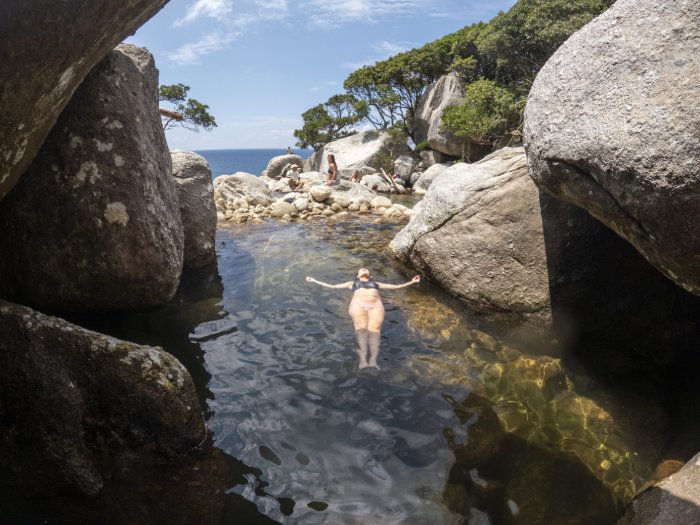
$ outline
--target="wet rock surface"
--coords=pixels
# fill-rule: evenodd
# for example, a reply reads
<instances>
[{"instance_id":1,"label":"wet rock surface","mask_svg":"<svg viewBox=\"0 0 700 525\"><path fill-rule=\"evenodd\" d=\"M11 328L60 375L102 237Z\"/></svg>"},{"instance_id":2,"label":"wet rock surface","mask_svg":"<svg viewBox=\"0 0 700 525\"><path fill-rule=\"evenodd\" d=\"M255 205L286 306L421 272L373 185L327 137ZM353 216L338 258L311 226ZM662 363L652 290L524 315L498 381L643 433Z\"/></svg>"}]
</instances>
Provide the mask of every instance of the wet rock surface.
<instances>
[{"instance_id":1,"label":"wet rock surface","mask_svg":"<svg viewBox=\"0 0 700 525\"><path fill-rule=\"evenodd\" d=\"M0 384L2 403L0 413L4 428L1 440L0 463L6 482L39 493L97 495L113 467L112 459L126 449L161 462L176 461L205 439L206 433L197 398L189 373L175 358L158 348L136 345L86 330L55 317L49 317L25 307L0 301Z\"/></svg>"},{"instance_id":2,"label":"wet rock surface","mask_svg":"<svg viewBox=\"0 0 700 525\"><path fill-rule=\"evenodd\" d=\"M136 0L126 3L120 0L100 0L92 2L69 2L8 0L0 3L0 61L3 65L0 75L0 107L4 116L0 125L0 200L10 191L33 160L57 119L88 72L118 44L162 8L168 0Z\"/></svg>"},{"instance_id":3,"label":"wet rock surface","mask_svg":"<svg viewBox=\"0 0 700 525\"><path fill-rule=\"evenodd\" d=\"M99 309L108 310L140 308L162 303L173 297L179 281L183 262L183 233L177 194L171 172L171 162L158 112L158 79L152 55L144 49L122 44L91 72L78 90L20 183L0 204L0 223L6 225L0 240L0 291L5 298L36 307L69 310Z\"/></svg>"}]
</instances>

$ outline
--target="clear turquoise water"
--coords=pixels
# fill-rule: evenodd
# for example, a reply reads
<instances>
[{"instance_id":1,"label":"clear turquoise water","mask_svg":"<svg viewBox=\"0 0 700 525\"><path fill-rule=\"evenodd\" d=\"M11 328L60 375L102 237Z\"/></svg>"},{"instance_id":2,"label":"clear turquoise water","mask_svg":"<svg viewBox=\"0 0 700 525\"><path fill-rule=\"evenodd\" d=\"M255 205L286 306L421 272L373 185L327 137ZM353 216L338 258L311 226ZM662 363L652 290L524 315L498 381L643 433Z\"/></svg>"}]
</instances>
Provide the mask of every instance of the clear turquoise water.
<instances>
[{"instance_id":1,"label":"clear turquoise water","mask_svg":"<svg viewBox=\"0 0 700 525\"><path fill-rule=\"evenodd\" d=\"M232 174L239 171L259 175L265 170L270 159L276 156L284 155L287 149L271 148L266 149L232 149L210 150L201 150L196 152L204 157L209 163L213 177L225 174ZM292 148L293 153L298 155L305 159L312 155L312 150L303 150Z\"/></svg>"}]
</instances>

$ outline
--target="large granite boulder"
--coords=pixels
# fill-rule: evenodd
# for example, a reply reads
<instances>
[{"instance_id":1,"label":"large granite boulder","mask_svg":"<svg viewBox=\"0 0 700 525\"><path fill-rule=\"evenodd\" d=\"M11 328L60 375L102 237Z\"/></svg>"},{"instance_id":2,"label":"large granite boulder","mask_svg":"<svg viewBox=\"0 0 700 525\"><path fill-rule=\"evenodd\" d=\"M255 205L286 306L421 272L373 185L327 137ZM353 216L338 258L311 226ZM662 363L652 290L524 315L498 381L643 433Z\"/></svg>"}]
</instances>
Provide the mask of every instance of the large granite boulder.
<instances>
[{"instance_id":1,"label":"large granite boulder","mask_svg":"<svg viewBox=\"0 0 700 525\"><path fill-rule=\"evenodd\" d=\"M0 87L0 109L3 116L0 125L0 200L4 197L14 186L33 160L57 119L88 72L118 44L162 8L168 0L134 0L126 3L120 0L97 0L89 2L57 2L53 0L4 0L0 5Z\"/></svg>"},{"instance_id":2,"label":"large granite boulder","mask_svg":"<svg viewBox=\"0 0 700 525\"><path fill-rule=\"evenodd\" d=\"M307 161L305 165L306 171L318 171L323 172L328 169L327 154L334 154L338 169L359 169L365 166L371 166L378 156L390 154L385 147L390 137L389 132L370 130L331 142L313 154ZM409 146L405 145L394 152L395 156L409 153Z\"/></svg>"},{"instance_id":3,"label":"large granite boulder","mask_svg":"<svg viewBox=\"0 0 700 525\"><path fill-rule=\"evenodd\" d=\"M474 310L486 313L503 312L544 322L551 319L547 273L542 266L546 258L539 207L539 193L528 176L525 152L520 148L503 149L475 164L458 163L444 171L436 180L423 200L416 208L417 212L406 227L391 241L390 248L402 261L412 264L463 300Z\"/></svg>"},{"instance_id":4,"label":"large granite boulder","mask_svg":"<svg viewBox=\"0 0 700 525\"><path fill-rule=\"evenodd\" d=\"M421 195L426 193L428 189L434 180L447 169L451 166L445 163L443 164L438 163L432 165L421 174L413 186L414 193Z\"/></svg>"},{"instance_id":5,"label":"large granite boulder","mask_svg":"<svg viewBox=\"0 0 700 525\"><path fill-rule=\"evenodd\" d=\"M112 52L88 75L61 116L32 165L15 188L0 204L0 223L5 224L0 241L0 292L5 298L37 307L65 310L107 310L141 308L166 302L173 296L179 283L183 262L183 231L177 195L171 173L171 161L158 111L158 76L151 54L136 46L122 45Z\"/></svg>"},{"instance_id":6,"label":"large granite boulder","mask_svg":"<svg viewBox=\"0 0 700 525\"><path fill-rule=\"evenodd\" d=\"M260 205L267 206L272 203L272 194L265 182L259 177L243 172L238 172L232 175L221 175L213 180L216 208L225 210L229 205L235 208Z\"/></svg>"},{"instance_id":7,"label":"large granite boulder","mask_svg":"<svg viewBox=\"0 0 700 525\"><path fill-rule=\"evenodd\" d=\"M335 201L347 202L344 207L356 202L357 204L370 202L376 196L375 192L363 185L346 181L340 181L338 184L331 186L332 190L330 197Z\"/></svg>"},{"instance_id":8,"label":"large granite boulder","mask_svg":"<svg viewBox=\"0 0 700 525\"><path fill-rule=\"evenodd\" d=\"M390 192L393 188L386 179L382 176L378 174L370 174L362 177L360 184L366 187L372 191L386 192Z\"/></svg>"},{"instance_id":9,"label":"large granite boulder","mask_svg":"<svg viewBox=\"0 0 700 525\"><path fill-rule=\"evenodd\" d=\"M455 136L451 133L441 129L443 114L447 107L459 105L463 102L465 95L463 84L458 74L453 72L442 77L428 87L418 102L414 119L414 139L417 144L427 141L432 150L453 157L464 158L470 161L478 160L488 153L490 147L477 144Z\"/></svg>"},{"instance_id":10,"label":"large granite boulder","mask_svg":"<svg viewBox=\"0 0 700 525\"><path fill-rule=\"evenodd\" d=\"M211 172L208 162L201 156L193 152L177 151L171 153L172 165L172 171L178 195L184 233L184 266L194 268L208 265L216 259L215 244L215 239L217 216L215 204Z\"/></svg>"},{"instance_id":11,"label":"large granite boulder","mask_svg":"<svg viewBox=\"0 0 700 525\"><path fill-rule=\"evenodd\" d=\"M583 207L636 247L638 251L670 279L696 295L700 294L700 231L694 220L700 215L700 62L700 2L640 0L619 0L606 12L570 38L554 55L540 72L530 93L525 116L525 141L532 176L538 186L558 197Z\"/></svg>"},{"instance_id":12,"label":"large granite boulder","mask_svg":"<svg viewBox=\"0 0 700 525\"><path fill-rule=\"evenodd\" d=\"M4 428L0 438L0 468L4 480L22 487L45 493L80 493L91 496L99 492L105 478L111 475L111 458L121 451L128 450L166 460L178 460L205 439L206 432L192 380L188 372L175 358L158 348L136 345L83 329L60 319L44 315L22 306L0 301L0 415Z\"/></svg>"},{"instance_id":13,"label":"large granite boulder","mask_svg":"<svg viewBox=\"0 0 700 525\"><path fill-rule=\"evenodd\" d=\"M618 355L633 356L623 367L647 366L651 363L667 363L685 352L693 352L700 332L700 300L676 286L652 267L627 243L582 209L539 191L528 175L523 148L508 148L499 151L474 164L455 164L437 177L409 223L392 241L390 248L403 262L414 266L466 303L474 312L539 326L548 334L551 328L564 340L587 340L592 357L599 345L614 346Z\"/></svg>"},{"instance_id":14,"label":"large granite boulder","mask_svg":"<svg viewBox=\"0 0 700 525\"><path fill-rule=\"evenodd\" d=\"M303 161L300 156L292 154L284 155L274 157L269 161L265 172L267 177L274 179L278 179L283 175L282 172L285 166L298 165L301 169L303 165Z\"/></svg>"},{"instance_id":15,"label":"large granite boulder","mask_svg":"<svg viewBox=\"0 0 700 525\"><path fill-rule=\"evenodd\" d=\"M617 525L655 525L678 524L693 524L700 523L700 453L689 461L683 468L637 496L628 509L623 519L619 521Z\"/></svg>"}]
</instances>

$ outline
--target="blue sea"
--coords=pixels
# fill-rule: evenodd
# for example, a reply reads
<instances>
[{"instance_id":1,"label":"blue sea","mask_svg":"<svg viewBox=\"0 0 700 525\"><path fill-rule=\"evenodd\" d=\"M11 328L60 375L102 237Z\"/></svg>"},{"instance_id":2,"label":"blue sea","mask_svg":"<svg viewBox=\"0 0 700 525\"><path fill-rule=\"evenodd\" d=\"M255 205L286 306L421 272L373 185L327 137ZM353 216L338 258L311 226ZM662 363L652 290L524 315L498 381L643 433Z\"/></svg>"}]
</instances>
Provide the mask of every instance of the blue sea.
<instances>
[{"instance_id":1,"label":"blue sea","mask_svg":"<svg viewBox=\"0 0 700 525\"><path fill-rule=\"evenodd\" d=\"M249 173L258 176L265 170L270 159L277 156L286 154L286 148L273 148L268 149L231 149L209 150L200 150L195 152L201 155L208 161L214 178L223 174L232 174L239 171ZM313 150L292 149L293 153L299 155L303 159L307 159L313 152Z\"/></svg>"}]
</instances>

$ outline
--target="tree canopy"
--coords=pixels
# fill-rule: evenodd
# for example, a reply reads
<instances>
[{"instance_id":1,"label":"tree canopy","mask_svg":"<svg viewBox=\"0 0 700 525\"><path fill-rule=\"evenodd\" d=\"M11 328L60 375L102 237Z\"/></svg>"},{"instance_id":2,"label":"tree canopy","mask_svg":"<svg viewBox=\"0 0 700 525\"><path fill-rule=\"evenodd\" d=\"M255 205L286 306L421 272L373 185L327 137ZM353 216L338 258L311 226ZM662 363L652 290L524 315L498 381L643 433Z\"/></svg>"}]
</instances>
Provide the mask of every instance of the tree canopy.
<instances>
[{"instance_id":1,"label":"tree canopy","mask_svg":"<svg viewBox=\"0 0 700 525\"><path fill-rule=\"evenodd\" d=\"M188 94L190 87L183 84L175 84L171 85L159 85L159 100L162 104L164 102L171 107L161 108L161 117L164 129L166 130L176 126L180 126L192 131L199 131L200 128L210 131L217 126L215 119L209 112L209 106L204 104L193 98L189 98Z\"/></svg>"},{"instance_id":2,"label":"tree canopy","mask_svg":"<svg viewBox=\"0 0 700 525\"><path fill-rule=\"evenodd\" d=\"M353 118L349 121L346 114L336 117L319 105L303 114L305 128L294 132L301 144L316 148L338 137L326 130L341 129L345 136L352 133L352 126L364 121L379 129L400 129L406 137L413 137L414 118L419 100L429 85L451 70L457 72L465 86L466 96L462 104L448 112L443 126L457 135L480 143L495 141L505 134L518 130L522 123L522 113L527 95L537 73L548 59L569 36L613 4L614 0L518 0L510 10L500 13L488 23L477 23L422 46L361 68L350 74L344 82L345 94L352 96ZM315 139L302 141L301 137L311 137Z\"/></svg>"},{"instance_id":3,"label":"tree canopy","mask_svg":"<svg viewBox=\"0 0 700 525\"><path fill-rule=\"evenodd\" d=\"M352 94L341 94L332 96L324 103L307 110L302 116L304 123L303 127L294 131L294 136L298 139L296 145L303 149L310 147L317 150L324 145L335 140L349 136L357 132L351 128L356 124L366 118L367 104L358 100Z\"/></svg>"}]
</instances>

